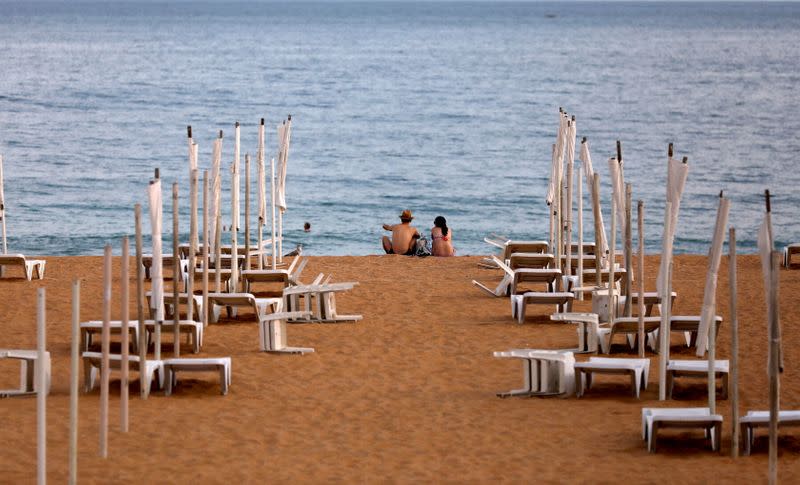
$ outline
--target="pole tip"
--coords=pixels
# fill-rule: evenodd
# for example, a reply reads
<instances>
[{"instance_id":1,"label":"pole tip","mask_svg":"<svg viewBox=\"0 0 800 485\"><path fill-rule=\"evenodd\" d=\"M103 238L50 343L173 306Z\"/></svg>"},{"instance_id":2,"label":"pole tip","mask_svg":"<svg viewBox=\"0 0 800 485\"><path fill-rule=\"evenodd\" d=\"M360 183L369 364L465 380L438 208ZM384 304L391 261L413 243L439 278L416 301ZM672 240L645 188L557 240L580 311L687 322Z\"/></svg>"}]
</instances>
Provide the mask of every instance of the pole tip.
<instances>
[{"instance_id":1,"label":"pole tip","mask_svg":"<svg viewBox=\"0 0 800 485\"><path fill-rule=\"evenodd\" d=\"M721 190L720 189L719 198L723 198L724 192L725 191Z\"/></svg>"},{"instance_id":2,"label":"pole tip","mask_svg":"<svg viewBox=\"0 0 800 485\"><path fill-rule=\"evenodd\" d=\"M288 121L291 121L292 117L292 115L290 114L288 114Z\"/></svg>"},{"instance_id":3,"label":"pole tip","mask_svg":"<svg viewBox=\"0 0 800 485\"><path fill-rule=\"evenodd\" d=\"M673 150L673 143L670 142L668 145L668 156L671 157L672 157L674 153Z\"/></svg>"},{"instance_id":4,"label":"pole tip","mask_svg":"<svg viewBox=\"0 0 800 485\"><path fill-rule=\"evenodd\" d=\"M585 143L587 142L587 138L586 137L582 137L581 143Z\"/></svg>"},{"instance_id":5,"label":"pole tip","mask_svg":"<svg viewBox=\"0 0 800 485\"><path fill-rule=\"evenodd\" d=\"M559 109L559 113L563 113L563 107L560 106Z\"/></svg>"},{"instance_id":6,"label":"pole tip","mask_svg":"<svg viewBox=\"0 0 800 485\"><path fill-rule=\"evenodd\" d=\"M239 128L240 126L240 124L237 120L235 123L235 128Z\"/></svg>"},{"instance_id":7,"label":"pole tip","mask_svg":"<svg viewBox=\"0 0 800 485\"><path fill-rule=\"evenodd\" d=\"M265 124L265 119L262 117L260 120L260 124L263 125Z\"/></svg>"},{"instance_id":8,"label":"pole tip","mask_svg":"<svg viewBox=\"0 0 800 485\"><path fill-rule=\"evenodd\" d=\"M771 198L770 193L768 189L767 190L766 188L765 193L766 210L768 213L771 212Z\"/></svg>"},{"instance_id":9,"label":"pole tip","mask_svg":"<svg viewBox=\"0 0 800 485\"><path fill-rule=\"evenodd\" d=\"M688 162L688 157L686 156L684 156L682 160L682 163L687 164Z\"/></svg>"},{"instance_id":10,"label":"pole tip","mask_svg":"<svg viewBox=\"0 0 800 485\"><path fill-rule=\"evenodd\" d=\"M571 119L574 123L576 119L575 115L572 115Z\"/></svg>"},{"instance_id":11,"label":"pole tip","mask_svg":"<svg viewBox=\"0 0 800 485\"><path fill-rule=\"evenodd\" d=\"M157 181L160 177L160 170L159 168L155 168L154 172L154 176Z\"/></svg>"},{"instance_id":12,"label":"pole tip","mask_svg":"<svg viewBox=\"0 0 800 485\"><path fill-rule=\"evenodd\" d=\"M192 138L192 129L191 125L188 125L187 128L188 138Z\"/></svg>"},{"instance_id":13,"label":"pole tip","mask_svg":"<svg viewBox=\"0 0 800 485\"><path fill-rule=\"evenodd\" d=\"M218 138L219 137L221 140L223 137L223 130L219 130Z\"/></svg>"},{"instance_id":14,"label":"pole tip","mask_svg":"<svg viewBox=\"0 0 800 485\"><path fill-rule=\"evenodd\" d=\"M622 161L622 155L621 142L620 140L616 140L617 158L617 160L620 164Z\"/></svg>"}]
</instances>

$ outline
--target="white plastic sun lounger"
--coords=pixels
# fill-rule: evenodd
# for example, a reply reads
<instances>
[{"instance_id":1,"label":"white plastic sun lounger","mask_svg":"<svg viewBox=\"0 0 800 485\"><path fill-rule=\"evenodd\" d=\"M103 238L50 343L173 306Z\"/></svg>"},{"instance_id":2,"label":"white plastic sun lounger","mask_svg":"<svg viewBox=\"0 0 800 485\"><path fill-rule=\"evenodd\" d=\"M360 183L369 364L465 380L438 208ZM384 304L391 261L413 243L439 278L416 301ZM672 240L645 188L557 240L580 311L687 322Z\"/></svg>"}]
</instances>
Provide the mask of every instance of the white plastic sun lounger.
<instances>
[{"instance_id":1,"label":"white plastic sun lounger","mask_svg":"<svg viewBox=\"0 0 800 485\"><path fill-rule=\"evenodd\" d=\"M524 268L537 269L549 268L552 264L554 259L554 255L547 253L512 253L508 261L508 266L513 270Z\"/></svg>"},{"instance_id":2,"label":"white plastic sun lounger","mask_svg":"<svg viewBox=\"0 0 800 485\"><path fill-rule=\"evenodd\" d=\"M140 369L138 355L129 355L129 369L139 372L140 376L140 385L145 386L145 397L149 396L152 381L157 378L157 385L160 389L163 385L163 361L147 359L143 377ZM83 352L82 356L84 365L84 386L87 393L93 390L101 366L102 356L101 352ZM121 366L121 355L117 354L109 354L110 369L115 370L119 370Z\"/></svg>"},{"instance_id":3,"label":"white plastic sun lounger","mask_svg":"<svg viewBox=\"0 0 800 485\"><path fill-rule=\"evenodd\" d=\"M24 268L26 280L31 281L34 275L39 279L43 279L45 272L46 260L40 259L32 260L26 259L23 254L0 254L0 267L11 266L20 266Z\"/></svg>"},{"instance_id":4,"label":"white plastic sun lounger","mask_svg":"<svg viewBox=\"0 0 800 485\"><path fill-rule=\"evenodd\" d=\"M696 341L699 326L701 318L699 315L673 315L670 319L670 328L671 332L683 332L685 337L687 346L694 346ZM715 335L719 336L719 329L722 322L722 317L718 315L714 318L716 325L716 331Z\"/></svg>"},{"instance_id":5,"label":"white plastic sun lounger","mask_svg":"<svg viewBox=\"0 0 800 485\"><path fill-rule=\"evenodd\" d=\"M598 339L603 353L609 355L612 343L615 335L624 335L630 348L633 350L639 327L638 317L625 317L615 319L613 323L598 328ZM660 324L660 317L644 317L645 334L653 350L655 350L655 339L650 338L655 331L657 331Z\"/></svg>"},{"instance_id":6,"label":"white plastic sun lounger","mask_svg":"<svg viewBox=\"0 0 800 485\"><path fill-rule=\"evenodd\" d=\"M573 394L575 388L574 369L575 360L572 351L523 349L494 352L494 358L510 358L522 360L524 387L520 389L495 393L499 397L521 397L536 396L569 395Z\"/></svg>"},{"instance_id":7,"label":"white plastic sun lounger","mask_svg":"<svg viewBox=\"0 0 800 485\"><path fill-rule=\"evenodd\" d=\"M651 317L653 308L661 304L661 297L658 292L644 292L645 317ZM617 295L617 315L623 315L626 299L626 295ZM631 293L632 315L638 315L638 292ZM677 297L677 293L673 291L671 294L671 305L674 305L675 300ZM669 307L674 309L674 306Z\"/></svg>"},{"instance_id":8,"label":"white plastic sun lounger","mask_svg":"<svg viewBox=\"0 0 800 485\"><path fill-rule=\"evenodd\" d=\"M672 398L675 377L681 377L697 378L708 379L709 360L690 360L672 359L667 364L666 373L667 394L668 398ZM715 360L715 378L720 378L722 383L722 390L721 399L727 399L728 395L729 360Z\"/></svg>"},{"instance_id":9,"label":"white plastic sun lounger","mask_svg":"<svg viewBox=\"0 0 800 485\"><path fill-rule=\"evenodd\" d=\"M703 429L706 438L710 439L712 450L719 451L721 443L721 433L723 418L720 414L711 414L709 408L642 408L642 435L647 444L648 451L652 453L656 452L658 430L664 428L697 429Z\"/></svg>"},{"instance_id":10,"label":"white plastic sun lounger","mask_svg":"<svg viewBox=\"0 0 800 485\"><path fill-rule=\"evenodd\" d=\"M172 395L173 386L177 384L177 375L178 371L185 372L217 372L219 376L221 395L227 395L232 380L231 357L220 357L216 358L171 358L163 360L163 365L166 382L165 395Z\"/></svg>"},{"instance_id":11,"label":"white plastic sun lounger","mask_svg":"<svg viewBox=\"0 0 800 485\"><path fill-rule=\"evenodd\" d=\"M592 382L592 375L595 373L610 374L621 374L630 376L633 395L638 399L640 395L640 391L647 388L650 363L650 359L590 357L589 361L575 363L574 367L576 372L576 394L579 398L584 394L584 390L591 388Z\"/></svg>"},{"instance_id":12,"label":"white plastic sun lounger","mask_svg":"<svg viewBox=\"0 0 800 485\"><path fill-rule=\"evenodd\" d=\"M165 311L164 319L169 319L173 318L174 306L174 297L172 292L163 292ZM202 315L202 304L203 302L202 295L192 295L193 305L192 309L193 315L196 319L200 319L199 316ZM145 295L147 300L147 304L149 311L150 319L154 318L155 312L154 302L152 299L152 291L147 291ZM187 293L178 293L178 304L181 305L186 306L189 298Z\"/></svg>"},{"instance_id":13,"label":"white plastic sun lounger","mask_svg":"<svg viewBox=\"0 0 800 485\"><path fill-rule=\"evenodd\" d=\"M574 324L577 326L578 342L578 347L572 351L575 353L592 353L598 351L599 343L598 337L599 329L599 319L597 314L591 313L587 313L566 312L564 313L556 313L551 315L550 320Z\"/></svg>"},{"instance_id":14,"label":"white plastic sun lounger","mask_svg":"<svg viewBox=\"0 0 800 485\"><path fill-rule=\"evenodd\" d=\"M261 318L269 313L276 313L282 311L283 307L283 298L257 298L249 293L209 293L208 298L210 309L210 321L215 323L218 322L222 307L226 307L228 311L229 317L236 317L236 308L242 307L251 309L256 321L260 321Z\"/></svg>"},{"instance_id":15,"label":"white plastic sun lounger","mask_svg":"<svg viewBox=\"0 0 800 485\"><path fill-rule=\"evenodd\" d=\"M493 259L498 256L503 261L508 260L513 253L547 253L549 249L549 245L547 241L535 240L510 240L502 241L485 238L485 242L500 249L500 254L491 258L484 258L479 264L484 267L493 268L497 267Z\"/></svg>"},{"instance_id":16,"label":"white plastic sun lounger","mask_svg":"<svg viewBox=\"0 0 800 485\"><path fill-rule=\"evenodd\" d=\"M0 398L7 397L34 395L38 389L35 377L40 364L44 366L45 376L45 394L49 394L51 379L51 369L50 352L45 352L43 362L39 362L38 355L38 351L34 350L0 349L0 359L12 359L19 360L20 364L20 385L18 389L14 389L0 390Z\"/></svg>"},{"instance_id":17,"label":"white plastic sun lounger","mask_svg":"<svg viewBox=\"0 0 800 485\"><path fill-rule=\"evenodd\" d=\"M769 411L751 411L739 419L739 424L741 428L741 434L743 437L742 443L744 448L744 455L750 455L755 439L755 429L761 427L765 428L769 426ZM781 410L778 414L778 427L796 426L800 426L800 410Z\"/></svg>"},{"instance_id":18,"label":"white plastic sun lounger","mask_svg":"<svg viewBox=\"0 0 800 485\"><path fill-rule=\"evenodd\" d=\"M311 285L305 285L289 287L284 290L284 303L287 311L301 311L310 313L308 317L289 319L293 322L309 322L336 323L350 321L358 321L362 319L362 315L339 315L336 309L335 294L338 292L349 291L359 283L353 282L330 283L331 275L324 281L321 273ZM300 302L300 297L304 298L302 308Z\"/></svg>"},{"instance_id":19,"label":"white plastic sun lounger","mask_svg":"<svg viewBox=\"0 0 800 485\"><path fill-rule=\"evenodd\" d=\"M259 347L262 352L277 353L302 354L315 352L313 348L297 347L291 347L287 346L287 320L304 318L309 316L309 312L282 312L267 315L260 320L259 325Z\"/></svg>"},{"instance_id":20,"label":"white plastic sun lounger","mask_svg":"<svg viewBox=\"0 0 800 485\"><path fill-rule=\"evenodd\" d=\"M103 321L94 320L90 321L81 322L79 326L81 335L81 351L88 351L92 344L93 336L102 333ZM129 341L131 344L133 352L136 352L139 339L138 326L138 321L131 319L128 323L128 329L130 336ZM110 335L121 335L122 321L110 321Z\"/></svg>"},{"instance_id":21,"label":"white plastic sun lounger","mask_svg":"<svg viewBox=\"0 0 800 485\"><path fill-rule=\"evenodd\" d=\"M794 243L787 245L784 249L784 265L787 269L791 267L791 260L792 256L796 254L800 254L800 243Z\"/></svg>"},{"instance_id":22,"label":"white plastic sun lounger","mask_svg":"<svg viewBox=\"0 0 800 485\"><path fill-rule=\"evenodd\" d=\"M142 257L142 263L145 275L145 279L151 279L150 271L152 266L153 258L152 254L144 254ZM162 254L162 271L167 270L173 271L174 266L173 254ZM186 271L186 261L182 260L179 255L179 264L180 272L177 278L181 278L181 274Z\"/></svg>"}]
</instances>

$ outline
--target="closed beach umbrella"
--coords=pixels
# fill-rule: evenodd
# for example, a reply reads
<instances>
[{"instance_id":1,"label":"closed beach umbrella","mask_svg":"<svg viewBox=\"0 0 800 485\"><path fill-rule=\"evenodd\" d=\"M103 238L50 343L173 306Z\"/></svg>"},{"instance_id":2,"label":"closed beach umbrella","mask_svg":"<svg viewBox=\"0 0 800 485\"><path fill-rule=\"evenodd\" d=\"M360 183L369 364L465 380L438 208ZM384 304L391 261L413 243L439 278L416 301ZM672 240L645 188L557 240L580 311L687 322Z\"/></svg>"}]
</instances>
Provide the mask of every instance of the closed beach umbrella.
<instances>
[{"instance_id":1,"label":"closed beach umbrella","mask_svg":"<svg viewBox=\"0 0 800 485\"><path fill-rule=\"evenodd\" d=\"M221 163L222 141L223 139L221 135L213 143L212 155L211 178L211 195L209 204L210 208L209 210L210 216L209 227L210 235L210 252L214 254L214 246L216 243L215 235L217 230L217 217L220 212L221 198L221 176L220 169Z\"/></svg>"},{"instance_id":2,"label":"closed beach umbrella","mask_svg":"<svg viewBox=\"0 0 800 485\"><path fill-rule=\"evenodd\" d=\"M265 129L264 120L262 117L258 133L257 163L258 183L258 247L259 252L263 250L263 228L266 223L267 212L266 201L266 183L265 160ZM263 255L259 253L258 260L258 269L263 269Z\"/></svg>"},{"instance_id":3,"label":"closed beach umbrella","mask_svg":"<svg viewBox=\"0 0 800 485\"><path fill-rule=\"evenodd\" d=\"M566 258L565 274L572 275L571 266L572 225L573 193L575 148L576 138L576 123L574 115L567 123L566 152L566 160L567 165L566 170L567 175L566 180L566 204L563 210L564 216L564 226L566 230L565 248ZM582 254L577 256L582 259Z\"/></svg>"},{"instance_id":4,"label":"closed beach umbrella","mask_svg":"<svg viewBox=\"0 0 800 485\"><path fill-rule=\"evenodd\" d=\"M711 326L715 316L717 280L728 219L730 201L720 195L718 209L712 242L708 257L709 265L706 277L705 288L696 348L696 355L701 358L705 353Z\"/></svg>"},{"instance_id":5,"label":"closed beach umbrella","mask_svg":"<svg viewBox=\"0 0 800 485\"><path fill-rule=\"evenodd\" d=\"M615 213L611 216L616 218L616 225L619 230L620 234L624 237L626 226L625 209L626 205L625 201L623 172L622 168L623 164L616 157L608 158L608 163L612 189L612 196L614 199L616 208Z\"/></svg>"},{"instance_id":6,"label":"closed beach umbrella","mask_svg":"<svg viewBox=\"0 0 800 485\"><path fill-rule=\"evenodd\" d=\"M688 175L689 166L686 162L686 157L682 162L671 157L668 158L668 171L666 195L666 200L670 203L669 217L669 231L665 230L662 236L662 247L669 247L669 254L662 254L660 263L658 276L656 282L659 293L663 290L663 282L662 280L668 269L668 265L672 258L672 249L677 227L680 206L685 185ZM669 244L664 246L663 241L668 239Z\"/></svg>"},{"instance_id":7,"label":"closed beach umbrella","mask_svg":"<svg viewBox=\"0 0 800 485\"><path fill-rule=\"evenodd\" d=\"M231 239L232 243L231 274L231 292L236 292L238 284L238 233L240 214L239 200L240 186L240 176L239 172L240 154L240 127L238 122L236 122L234 140L234 158L231 170L232 176L231 215Z\"/></svg>"},{"instance_id":8,"label":"closed beach umbrella","mask_svg":"<svg viewBox=\"0 0 800 485\"><path fill-rule=\"evenodd\" d=\"M279 147L277 164L276 185L276 204L279 210L278 215L278 227L277 242L278 258L282 261L283 223L283 215L287 208L286 199L286 180L289 148L291 135L291 115L288 119L277 127Z\"/></svg>"},{"instance_id":9,"label":"closed beach umbrella","mask_svg":"<svg viewBox=\"0 0 800 485\"><path fill-rule=\"evenodd\" d=\"M155 308L155 318L156 322L163 322L164 318L164 300L162 261L162 203L161 180L157 179L150 183L148 190L148 200L149 204L152 242L152 266L151 270L152 294L153 304ZM160 354L160 340L156 345L157 352Z\"/></svg>"}]
</instances>

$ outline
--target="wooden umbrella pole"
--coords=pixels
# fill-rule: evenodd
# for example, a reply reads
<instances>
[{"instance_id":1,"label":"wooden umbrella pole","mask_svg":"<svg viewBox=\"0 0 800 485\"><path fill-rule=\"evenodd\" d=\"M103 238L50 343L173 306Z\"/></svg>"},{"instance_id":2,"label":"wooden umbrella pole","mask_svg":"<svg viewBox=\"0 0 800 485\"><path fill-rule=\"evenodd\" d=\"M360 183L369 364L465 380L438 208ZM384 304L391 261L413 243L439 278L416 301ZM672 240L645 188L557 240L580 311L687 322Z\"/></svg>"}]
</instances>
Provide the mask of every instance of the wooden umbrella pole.
<instances>
[{"instance_id":1,"label":"wooden umbrella pole","mask_svg":"<svg viewBox=\"0 0 800 485\"><path fill-rule=\"evenodd\" d=\"M141 220L141 204L136 204L134 209L135 221L136 268L136 294L137 306L138 332L139 340L138 344L139 362L140 396L141 399L146 399L147 397L143 371L146 367L147 343L147 337L145 324L144 305L145 298L144 289L143 258L143 246Z\"/></svg>"},{"instance_id":2,"label":"wooden umbrella pole","mask_svg":"<svg viewBox=\"0 0 800 485\"><path fill-rule=\"evenodd\" d=\"M248 153L245 156L245 222L244 220L245 228L245 269L249 270L251 266L250 265L250 204L250 157Z\"/></svg>"},{"instance_id":3,"label":"wooden umbrella pole","mask_svg":"<svg viewBox=\"0 0 800 485\"><path fill-rule=\"evenodd\" d=\"M199 319L199 315L194 315L194 287L196 268L197 263L196 258L198 250L197 246L198 236L197 210L198 200L198 170L194 169L191 174L190 181L190 235L188 261L188 277L186 282L187 304L187 320L192 321Z\"/></svg>"},{"instance_id":4,"label":"wooden umbrella pole","mask_svg":"<svg viewBox=\"0 0 800 485\"><path fill-rule=\"evenodd\" d=\"M218 210L216 217L216 221L215 228L216 232L215 237L215 290L217 293L221 292L221 261L222 257L221 244L222 237L221 232L221 223L222 225L221 211Z\"/></svg>"},{"instance_id":5,"label":"wooden umbrella pole","mask_svg":"<svg viewBox=\"0 0 800 485\"><path fill-rule=\"evenodd\" d=\"M101 384L100 409L99 456L106 459L108 455L108 418L109 396L109 378L110 372L109 363L110 341L111 300L112 284L112 250L110 245L106 245L104 251L103 303L103 322L101 344L102 357L101 362Z\"/></svg>"},{"instance_id":6,"label":"wooden umbrella pole","mask_svg":"<svg viewBox=\"0 0 800 485\"><path fill-rule=\"evenodd\" d=\"M79 325L80 317L80 279L74 279L72 283L71 357L70 376L70 419L69 442L69 477L68 481L69 485L77 485L77 458L78 436L78 411L80 351L79 353L80 335Z\"/></svg>"},{"instance_id":7,"label":"wooden umbrella pole","mask_svg":"<svg viewBox=\"0 0 800 485\"><path fill-rule=\"evenodd\" d=\"M577 284L579 288L583 288L584 255L583 220L583 174L583 165L581 165L581 169L578 170L577 197L578 201L577 214L578 250ZM581 302L583 299L583 292L582 290L578 292L578 298Z\"/></svg>"},{"instance_id":8,"label":"wooden umbrella pole","mask_svg":"<svg viewBox=\"0 0 800 485\"><path fill-rule=\"evenodd\" d=\"M638 307L637 311L638 315L638 323L639 357L644 359L646 345L644 319L645 309L644 292L645 288L644 281L644 262L645 248L644 243L645 239L644 234L644 202L640 199L637 204L638 242L638 267L638 278L639 282L638 289L639 294L637 299Z\"/></svg>"},{"instance_id":9,"label":"wooden umbrella pole","mask_svg":"<svg viewBox=\"0 0 800 485\"><path fill-rule=\"evenodd\" d=\"M780 384L779 380L780 364L779 301L779 274L782 254L778 251L771 251L770 272L770 286L768 307L769 311L769 333L770 337L769 348L769 484L777 484L778 446L778 418L780 406Z\"/></svg>"},{"instance_id":10,"label":"wooden umbrella pole","mask_svg":"<svg viewBox=\"0 0 800 485\"><path fill-rule=\"evenodd\" d=\"M209 199L209 187L208 172L206 169L203 174L203 260L202 264L203 268L202 281L202 302L203 312L202 319L203 327L208 326L208 310L209 276L209 209L208 205Z\"/></svg>"},{"instance_id":11,"label":"wooden umbrella pole","mask_svg":"<svg viewBox=\"0 0 800 485\"><path fill-rule=\"evenodd\" d=\"M121 376L120 389L120 427L122 432L128 432L129 428L128 417L129 381L129 255L129 243L127 235L122 237L121 284L121 363L120 372Z\"/></svg>"},{"instance_id":12,"label":"wooden umbrella pole","mask_svg":"<svg viewBox=\"0 0 800 485\"><path fill-rule=\"evenodd\" d=\"M565 258L565 272L566 276L572 276L571 262L572 258L572 217L573 173L574 169L573 164L568 162L574 157L574 145L572 151L568 158L567 169L565 202L564 216L565 240L564 244ZM571 127L574 120L568 120L567 123L569 139L573 139ZM570 143L566 144L569 148Z\"/></svg>"},{"instance_id":13,"label":"wooden umbrella pole","mask_svg":"<svg viewBox=\"0 0 800 485\"><path fill-rule=\"evenodd\" d=\"M599 191L600 185L599 178L599 174L595 173L591 182L593 187L592 194L592 205L594 224L595 241L596 247L595 246L596 286L598 287L602 287L602 268L603 270L602 260L606 255L603 254L602 234L602 228L600 224L600 209Z\"/></svg>"},{"instance_id":14,"label":"wooden umbrella pole","mask_svg":"<svg viewBox=\"0 0 800 485\"><path fill-rule=\"evenodd\" d=\"M729 230L729 287L730 301L731 353L731 417L733 425L732 432L732 457L737 459L739 451L739 438L740 430L738 424L739 420L738 401L738 330L737 307L737 278L736 245L735 228L731 227Z\"/></svg>"},{"instance_id":15,"label":"wooden umbrella pole","mask_svg":"<svg viewBox=\"0 0 800 485\"><path fill-rule=\"evenodd\" d=\"M616 287L615 268L616 252L616 219L612 216L611 223L610 254L610 263L608 289L608 304L609 322L613 322L616 316L617 310ZM611 198L611 206L612 214L614 214L616 210L616 201L614 197Z\"/></svg>"},{"instance_id":16,"label":"wooden umbrella pole","mask_svg":"<svg viewBox=\"0 0 800 485\"><path fill-rule=\"evenodd\" d=\"M174 357L180 357L180 328L179 330L180 314L179 301L180 294L178 282L178 276L180 273L180 263L178 255L179 251L179 227L178 204L178 184L173 182L172 191L173 221L173 286L173 335Z\"/></svg>"},{"instance_id":17,"label":"wooden umbrella pole","mask_svg":"<svg viewBox=\"0 0 800 485\"><path fill-rule=\"evenodd\" d=\"M659 331L659 341L660 345L659 362L659 400L663 401L666 400L666 368L669 360L669 356L671 317L671 305L672 283L673 263L671 260L668 264L668 268L666 276L666 283L664 287L667 297L662 299L662 310L663 312L661 329Z\"/></svg>"},{"instance_id":18,"label":"wooden umbrella pole","mask_svg":"<svg viewBox=\"0 0 800 485\"><path fill-rule=\"evenodd\" d=\"M6 223L5 216L4 195L0 199L0 223L2 227L2 246L3 254L8 254L7 242ZM3 158L0 154L0 195L4 194L4 189L3 164ZM2 276L3 267L0 267L0 276Z\"/></svg>"},{"instance_id":19,"label":"wooden umbrella pole","mask_svg":"<svg viewBox=\"0 0 800 485\"><path fill-rule=\"evenodd\" d=\"M257 164L258 162L258 168L259 206L258 239L258 269L262 271L264 262L264 250L263 231L266 216L265 211L266 207L262 207L262 200L265 200L265 173L264 166L265 162L264 158L265 156L264 149L265 121L263 117L259 126L259 150Z\"/></svg>"},{"instance_id":20,"label":"wooden umbrella pole","mask_svg":"<svg viewBox=\"0 0 800 485\"><path fill-rule=\"evenodd\" d=\"M47 434L46 404L47 398L47 378L45 370L46 338L46 316L45 299L46 297L45 288L39 288L37 291L37 353L38 365L36 369L37 429L37 483L40 485L46 484Z\"/></svg>"},{"instance_id":21,"label":"wooden umbrella pole","mask_svg":"<svg viewBox=\"0 0 800 485\"><path fill-rule=\"evenodd\" d=\"M627 318L632 316L632 303L631 299L633 275L632 262L632 187L629 182L625 186L625 254L624 252L626 274L625 272L625 297L624 314ZM644 295L640 293L639 300L643 300Z\"/></svg>"}]
</instances>

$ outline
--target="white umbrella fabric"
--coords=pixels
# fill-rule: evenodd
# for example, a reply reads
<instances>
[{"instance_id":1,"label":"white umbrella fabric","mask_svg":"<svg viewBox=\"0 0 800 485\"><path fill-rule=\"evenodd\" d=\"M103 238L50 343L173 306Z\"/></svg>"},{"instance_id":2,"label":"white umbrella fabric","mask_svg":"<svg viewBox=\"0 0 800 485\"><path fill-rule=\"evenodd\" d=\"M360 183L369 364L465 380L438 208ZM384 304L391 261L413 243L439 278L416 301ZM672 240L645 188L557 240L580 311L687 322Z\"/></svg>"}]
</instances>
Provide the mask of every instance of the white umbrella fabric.
<instances>
[{"instance_id":1,"label":"white umbrella fabric","mask_svg":"<svg viewBox=\"0 0 800 485\"><path fill-rule=\"evenodd\" d=\"M769 302L769 296L772 267L771 264L771 253L774 247L773 233L771 221L771 212L767 211L758 232L757 244L762 266L762 272L767 299ZM783 367L783 357L779 346L779 365L782 372ZM779 339L781 332L780 325L776 330Z\"/></svg>"},{"instance_id":2,"label":"white umbrella fabric","mask_svg":"<svg viewBox=\"0 0 800 485\"><path fill-rule=\"evenodd\" d=\"M212 152L211 181L211 194L209 206L210 219L209 223L210 239L210 253L214 255L215 251L216 238L215 236L217 229L217 217L221 209L221 173L220 173L222 145L222 136L214 140Z\"/></svg>"},{"instance_id":3,"label":"white umbrella fabric","mask_svg":"<svg viewBox=\"0 0 800 485\"><path fill-rule=\"evenodd\" d=\"M286 180L289 150L291 134L291 115L288 119L277 127L279 144L279 148L277 164L276 203L279 209L278 216L278 225L277 244L278 258L282 262L283 223L283 215L287 208L286 199Z\"/></svg>"},{"instance_id":4,"label":"white umbrella fabric","mask_svg":"<svg viewBox=\"0 0 800 485\"><path fill-rule=\"evenodd\" d=\"M702 357L706 351L710 329L715 316L716 302L716 292L718 275L729 212L730 201L720 195L719 203L713 237L708 257L709 265L706 278L700 324L698 329L696 351L697 357Z\"/></svg>"},{"instance_id":5,"label":"white umbrella fabric","mask_svg":"<svg viewBox=\"0 0 800 485\"><path fill-rule=\"evenodd\" d=\"M151 227L152 245L151 289L155 310L155 315L157 335L160 335L160 324L164 319L164 296L162 262L162 200L161 179L156 179L149 184L148 191L148 197ZM156 359L160 359L160 339L157 339L156 346Z\"/></svg>"},{"instance_id":6,"label":"white umbrella fabric","mask_svg":"<svg viewBox=\"0 0 800 485\"><path fill-rule=\"evenodd\" d=\"M562 212L564 213L564 225L566 232L565 250L566 256L565 275L572 275L571 267L572 221L573 198L574 166L576 135L576 122L573 116L567 123L566 152L567 161L566 196L566 202L565 207ZM582 259L582 254L577 256Z\"/></svg>"},{"instance_id":7,"label":"white umbrella fabric","mask_svg":"<svg viewBox=\"0 0 800 485\"><path fill-rule=\"evenodd\" d=\"M662 254L658 275L656 282L658 292L663 291L663 279L668 269L668 265L672 258L672 249L677 226L680 206L685 185L688 175L689 167L687 163L669 157L668 162L668 169L666 199L670 204L669 217L670 222L669 227L670 231L665 230L662 236L662 248L664 239L668 239L669 254Z\"/></svg>"},{"instance_id":8,"label":"white umbrella fabric","mask_svg":"<svg viewBox=\"0 0 800 485\"><path fill-rule=\"evenodd\" d=\"M612 217L616 217L616 224L622 238L624 238L626 227L626 220L625 213L626 203L625 199L623 173L622 169L623 165L616 157L608 158L609 173L612 187L612 196L615 200L616 210Z\"/></svg>"},{"instance_id":9,"label":"white umbrella fabric","mask_svg":"<svg viewBox=\"0 0 800 485\"><path fill-rule=\"evenodd\" d=\"M240 174L239 170L240 160L240 127L238 121L235 126L234 147L234 158L231 170L232 176L231 218L231 234L232 248L231 271L231 291L236 293L238 285L238 232L240 220L240 206L239 202L240 184Z\"/></svg>"}]
</instances>

